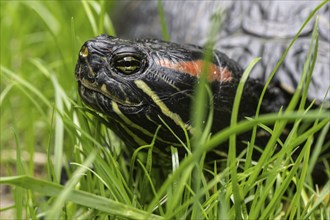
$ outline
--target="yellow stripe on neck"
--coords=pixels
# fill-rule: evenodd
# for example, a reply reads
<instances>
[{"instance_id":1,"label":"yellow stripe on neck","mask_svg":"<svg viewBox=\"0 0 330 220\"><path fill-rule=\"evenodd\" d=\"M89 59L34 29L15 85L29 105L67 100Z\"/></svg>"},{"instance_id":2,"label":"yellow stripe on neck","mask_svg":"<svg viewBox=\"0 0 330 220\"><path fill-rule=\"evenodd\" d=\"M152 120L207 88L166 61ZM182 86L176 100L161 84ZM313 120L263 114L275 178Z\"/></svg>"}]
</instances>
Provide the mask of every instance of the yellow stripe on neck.
<instances>
[{"instance_id":1,"label":"yellow stripe on neck","mask_svg":"<svg viewBox=\"0 0 330 220\"><path fill-rule=\"evenodd\" d=\"M191 126L187 124L185 124L181 118L177 113L173 113L166 105L165 103L161 101L161 100L156 93L154 93L150 87L144 82L141 80L136 80L134 81L138 88L139 88L153 100L156 105L160 108L162 113L166 116L172 119L178 126L186 128L188 130L192 129L191 128Z\"/></svg>"}]
</instances>

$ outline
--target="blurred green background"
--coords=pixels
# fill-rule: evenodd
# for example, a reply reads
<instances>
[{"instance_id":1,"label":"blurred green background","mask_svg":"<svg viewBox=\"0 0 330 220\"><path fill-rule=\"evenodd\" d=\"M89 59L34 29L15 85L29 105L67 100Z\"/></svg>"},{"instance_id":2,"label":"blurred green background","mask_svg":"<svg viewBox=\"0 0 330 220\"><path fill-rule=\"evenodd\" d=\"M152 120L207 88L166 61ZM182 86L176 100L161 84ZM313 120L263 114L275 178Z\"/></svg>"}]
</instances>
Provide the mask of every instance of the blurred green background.
<instances>
[{"instance_id":1,"label":"blurred green background","mask_svg":"<svg viewBox=\"0 0 330 220\"><path fill-rule=\"evenodd\" d=\"M107 9L111 9L116 2L112 1L1 1L1 82L0 86L1 94L0 98L1 114L1 176L9 175L9 172L16 172L7 168L14 161L16 146L28 153L21 156L28 161L30 174L35 168L32 161L41 162L42 158L36 158L38 151L42 155L54 147L54 124L54 109L63 104L63 111L70 111L72 106L70 102L79 100L74 75L75 64L81 45L87 40L102 33L114 34ZM72 146L70 140L74 138L62 131L62 136L64 140L64 149L69 150Z\"/></svg>"}]
</instances>

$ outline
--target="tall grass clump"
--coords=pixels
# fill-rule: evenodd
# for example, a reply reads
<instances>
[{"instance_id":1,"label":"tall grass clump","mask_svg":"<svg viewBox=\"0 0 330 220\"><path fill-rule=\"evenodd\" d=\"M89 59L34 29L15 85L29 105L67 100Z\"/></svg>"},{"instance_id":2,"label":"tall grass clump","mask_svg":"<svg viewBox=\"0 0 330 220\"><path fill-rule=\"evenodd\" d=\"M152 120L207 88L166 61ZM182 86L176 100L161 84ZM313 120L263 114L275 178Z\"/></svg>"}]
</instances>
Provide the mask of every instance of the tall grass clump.
<instances>
[{"instance_id":1,"label":"tall grass clump","mask_svg":"<svg viewBox=\"0 0 330 220\"><path fill-rule=\"evenodd\" d=\"M106 126L106 118L86 107L79 99L74 74L74 69L80 46L87 40L101 33L115 34L108 12L116 5L113 1L96 1L1 1L1 93L0 97L1 121L1 204L0 219L44 218L49 219L245 219L330 219L329 197L330 191L329 179L321 186L314 183L313 170L322 163L323 170L329 170L329 152L330 144L328 138L330 122L329 111L322 106L315 107L314 103L307 105L307 92L317 57L318 35L316 22L310 45L310 49L299 84L288 106L279 112L265 115L257 115L242 121L237 121L240 95L243 91L249 73L258 59L253 60L244 73L237 90L230 127L210 136L210 125L212 121L212 107L207 113L200 103L212 105L212 95L203 76L196 90L193 111L194 125L198 132L184 144L189 153L179 160L178 149L171 147L169 166L161 166L153 153L157 148L156 141L135 150L128 148ZM222 160L209 162L206 153L226 142L230 143L227 157ZM328 2L324 1L307 19L283 55L264 88L266 88L300 33L317 11ZM242 152L236 152L237 136L251 130L251 138L246 142L247 148ZM271 134L269 141L263 146L256 146L257 132L260 128ZM251 156L258 150L261 156L258 160ZM164 36L168 39L165 22L163 25ZM211 31L209 45L212 49L213 35ZM210 59L207 47L204 59ZM280 139L285 131L286 139ZM163 14L159 3L159 11Z\"/></svg>"}]
</instances>

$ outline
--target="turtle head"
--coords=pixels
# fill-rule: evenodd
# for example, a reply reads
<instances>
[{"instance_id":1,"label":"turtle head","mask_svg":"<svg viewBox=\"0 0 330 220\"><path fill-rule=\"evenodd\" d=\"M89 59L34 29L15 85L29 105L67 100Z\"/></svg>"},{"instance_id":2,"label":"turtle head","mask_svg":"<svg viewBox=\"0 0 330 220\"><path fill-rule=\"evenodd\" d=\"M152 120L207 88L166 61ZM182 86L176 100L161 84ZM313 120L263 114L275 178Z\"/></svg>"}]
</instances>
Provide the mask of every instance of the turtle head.
<instances>
[{"instance_id":1,"label":"turtle head","mask_svg":"<svg viewBox=\"0 0 330 220\"><path fill-rule=\"evenodd\" d=\"M130 45L127 41L105 35L101 35L84 43L80 50L75 71L75 76L78 83L78 87L80 95L85 103L97 110L106 113L113 110L113 106L114 104L122 106L127 111L133 113L141 110L142 106L145 104L138 90L135 89L134 81L138 75L145 71L147 67L147 59L145 55L135 47Z\"/></svg>"},{"instance_id":2,"label":"turtle head","mask_svg":"<svg viewBox=\"0 0 330 220\"><path fill-rule=\"evenodd\" d=\"M178 142L177 137L186 137L182 128L186 128L189 132L192 128L190 123L191 105L195 86L204 70L211 85L216 103L215 110L217 114L217 123L222 128L227 125L231 109L231 105L242 70L237 63L218 51L213 51L213 57L208 61L204 61L204 49L198 46L190 45L182 45L165 41L144 39L136 40L125 40L105 35L101 35L84 43L80 50L75 72L79 93L84 103L107 116L113 125L111 127L118 133L124 133L123 139L133 139L140 144L146 144L141 141L136 141L144 137L143 140L151 140L158 126L162 126L157 137L160 142L171 144ZM176 137L167 126L175 131Z\"/></svg>"}]
</instances>

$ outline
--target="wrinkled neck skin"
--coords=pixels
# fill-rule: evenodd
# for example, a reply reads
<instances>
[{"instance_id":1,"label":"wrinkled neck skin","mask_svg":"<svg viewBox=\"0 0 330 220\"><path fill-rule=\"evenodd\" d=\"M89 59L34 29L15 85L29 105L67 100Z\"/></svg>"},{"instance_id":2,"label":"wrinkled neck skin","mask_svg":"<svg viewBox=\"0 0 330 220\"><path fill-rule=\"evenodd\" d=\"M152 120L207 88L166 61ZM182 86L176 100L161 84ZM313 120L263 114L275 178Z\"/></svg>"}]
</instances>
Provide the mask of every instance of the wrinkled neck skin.
<instances>
[{"instance_id":1,"label":"wrinkled neck skin","mask_svg":"<svg viewBox=\"0 0 330 220\"><path fill-rule=\"evenodd\" d=\"M234 101L239 79L231 84L223 84L221 87L221 92L220 93L216 90L213 89L214 101L215 104L214 109L215 109L214 116L213 132L216 132L230 125L230 120ZM242 96L240 98L240 103L238 116L238 120L243 120L247 117L255 117L256 111L261 95L265 85L260 81L255 79L249 78L245 83ZM273 85L269 85L266 89L263 99L261 104L259 113L262 114L268 113L277 112L282 108L284 108L288 105L289 95L279 88ZM226 106L225 108L220 106Z\"/></svg>"}]
</instances>

